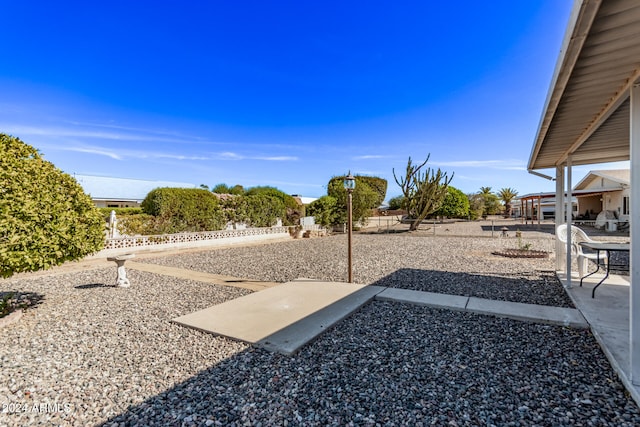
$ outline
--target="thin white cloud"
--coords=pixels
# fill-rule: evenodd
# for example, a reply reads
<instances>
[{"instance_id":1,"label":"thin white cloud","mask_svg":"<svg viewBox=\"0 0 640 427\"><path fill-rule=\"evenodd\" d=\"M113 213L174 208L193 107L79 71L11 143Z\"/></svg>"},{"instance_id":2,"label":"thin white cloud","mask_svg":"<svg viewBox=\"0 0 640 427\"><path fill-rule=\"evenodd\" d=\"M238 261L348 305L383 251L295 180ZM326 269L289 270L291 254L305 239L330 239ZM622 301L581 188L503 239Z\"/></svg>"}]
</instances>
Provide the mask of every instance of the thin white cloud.
<instances>
[{"instance_id":1,"label":"thin white cloud","mask_svg":"<svg viewBox=\"0 0 640 427\"><path fill-rule=\"evenodd\" d=\"M111 158L115 160L123 160L122 156L110 150L99 147L56 147L56 149L63 151L67 151L85 153L98 155L105 156Z\"/></svg>"},{"instance_id":2,"label":"thin white cloud","mask_svg":"<svg viewBox=\"0 0 640 427\"><path fill-rule=\"evenodd\" d=\"M393 156L377 155L360 155L362 156L357 156L353 157L353 160L360 160L379 159L390 158Z\"/></svg>"},{"instance_id":3,"label":"thin white cloud","mask_svg":"<svg viewBox=\"0 0 640 427\"><path fill-rule=\"evenodd\" d=\"M216 142L193 138L178 137L165 133L142 130L138 133L130 132L108 131L97 129L88 129L72 127L54 127L17 125L4 123L0 123L0 128L5 129L10 133L21 137L21 139L26 139L26 136L45 136L52 139L74 139L78 138L98 140L132 142L144 142L182 144L207 143L212 144ZM110 126L93 125L97 128L101 127L106 128ZM121 129L116 126L111 127L116 130Z\"/></svg>"},{"instance_id":4,"label":"thin white cloud","mask_svg":"<svg viewBox=\"0 0 640 427\"><path fill-rule=\"evenodd\" d=\"M223 152L215 154L217 158L223 160L250 160L273 161L296 161L300 158L293 156L247 156L243 155L233 152Z\"/></svg>"},{"instance_id":5,"label":"thin white cloud","mask_svg":"<svg viewBox=\"0 0 640 427\"><path fill-rule=\"evenodd\" d=\"M241 160L245 158L245 157L233 152L223 152L215 154L217 155L215 156L220 159L227 160Z\"/></svg>"},{"instance_id":6,"label":"thin white cloud","mask_svg":"<svg viewBox=\"0 0 640 427\"><path fill-rule=\"evenodd\" d=\"M253 157L250 159L269 161L298 161L299 159L298 157L292 156L271 156L267 157Z\"/></svg>"},{"instance_id":7,"label":"thin white cloud","mask_svg":"<svg viewBox=\"0 0 640 427\"><path fill-rule=\"evenodd\" d=\"M210 157L202 156L194 156L178 155L170 154L156 153L149 156L151 157L158 158L162 158L178 160L211 160L211 158Z\"/></svg>"},{"instance_id":8,"label":"thin white cloud","mask_svg":"<svg viewBox=\"0 0 640 427\"><path fill-rule=\"evenodd\" d=\"M471 160L469 161L460 161L438 162L429 162L433 165L441 167L450 167L473 168L482 168L506 170L527 170L523 162L519 160Z\"/></svg>"}]
</instances>

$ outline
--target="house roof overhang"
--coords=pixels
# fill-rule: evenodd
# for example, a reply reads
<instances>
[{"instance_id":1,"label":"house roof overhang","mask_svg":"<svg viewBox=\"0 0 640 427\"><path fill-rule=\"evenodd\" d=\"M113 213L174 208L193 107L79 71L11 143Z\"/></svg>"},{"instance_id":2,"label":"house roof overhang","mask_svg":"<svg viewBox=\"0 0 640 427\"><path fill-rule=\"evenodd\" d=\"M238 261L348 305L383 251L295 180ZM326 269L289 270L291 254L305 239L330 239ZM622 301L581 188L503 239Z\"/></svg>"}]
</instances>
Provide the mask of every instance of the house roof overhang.
<instances>
[{"instance_id":1,"label":"house roof overhang","mask_svg":"<svg viewBox=\"0 0 640 427\"><path fill-rule=\"evenodd\" d=\"M529 160L528 167L529 171L552 168L565 165L570 155L572 165L601 163L629 160L629 141L630 89L640 79L640 3L636 0L576 0L572 12Z\"/></svg>"}]
</instances>

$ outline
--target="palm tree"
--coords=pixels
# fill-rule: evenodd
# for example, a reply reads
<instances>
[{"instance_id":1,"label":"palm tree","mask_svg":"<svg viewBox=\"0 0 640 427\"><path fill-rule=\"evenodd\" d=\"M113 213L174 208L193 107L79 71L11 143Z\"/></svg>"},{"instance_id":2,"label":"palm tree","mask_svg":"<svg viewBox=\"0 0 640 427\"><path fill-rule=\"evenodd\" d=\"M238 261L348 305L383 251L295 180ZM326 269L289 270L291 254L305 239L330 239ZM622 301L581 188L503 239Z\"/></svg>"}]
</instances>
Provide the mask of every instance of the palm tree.
<instances>
[{"instance_id":1,"label":"palm tree","mask_svg":"<svg viewBox=\"0 0 640 427\"><path fill-rule=\"evenodd\" d=\"M498 192L498 196L504 204L505 208L505 216L509 217L511 214L512 207L511 203L514 198L519 194L515 189L511 188L503 188Z\"/></svg>"},{"instance_id":2,"label":"palm tree","mask_svg":"<svg viewBox=\"0 0 640 427\"><path fill-rule=\"evenodd\" d=\"M479 194L483 196L487 196L491 194L491 187L480 187L480 191Z\"/></svg>"}]
</instances>

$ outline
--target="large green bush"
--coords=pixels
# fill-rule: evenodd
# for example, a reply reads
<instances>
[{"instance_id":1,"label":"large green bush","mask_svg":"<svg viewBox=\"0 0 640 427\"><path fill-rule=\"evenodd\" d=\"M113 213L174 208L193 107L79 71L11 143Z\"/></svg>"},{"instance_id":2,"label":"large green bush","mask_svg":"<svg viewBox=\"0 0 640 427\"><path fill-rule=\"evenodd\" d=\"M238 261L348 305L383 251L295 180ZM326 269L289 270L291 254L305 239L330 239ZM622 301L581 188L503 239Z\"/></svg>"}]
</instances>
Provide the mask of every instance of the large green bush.
<instances>
[{"instance_id":1,"label":"large green bush","mask_svg":"<svg viewBox=\"0 0 640 427\"><path fill-rule=\"evenodd\" d=\"M156 218L156 226L158 231L162 233L194 232L201 231L219 230L223 228L225 223L220 205L216 196L212 193L204 189L194 188L157 188L148 193L141 205L143 212Z\"/></svg>"},{"instance_id":2,"label":"large green bush","mask_svg":"<svg viewBox=\"0 0 640 427\"><path fill-rule=\"evenodd\" d=\"M277 197L264 194L252 194L254 195L236 196L228 195L220 200L225 216L225 221L235 223L244 223L251 227L270 227L275 225L278 219L283 219L286 215L286 210L283 200Z\"/></svg>"},{"instance_id":3,"label":"large green bush","mask_svg":"<svg viewBox=\"0 0 640 427\"><path fill-rule=\"evenodd\" d=\"M387 180L379 177L371 176L356 176L357 185L360 182L364 183L369 186L369 188L375 191L378 196L376 200L374 208L380 206L383 202L386 196L387 188L388 185Z\"/></svg>"},{"instance_id":4,"label":"large green bush","mask_svg":"<svg viewBox=\"0 0 640 427\"><path fill-rule=\"evenodd\" d=\"M258 186L247 189L245 193L246 196L254 196L259 195L275 197L281 200L285 206L285 210L282 216L280 217L285 225L293 225L297 224L300 217L304 216L304 206L298 203L298 201L293 197L274 187L264 186Z\"/></svg>"},{"instance_id":5,"label":"large green bush","mask_svg":"<svg viewBox=\"0 0 640 427\"><path fill-rule=\"evenodd\" d=\"M337 206L337 202L335 198L331 196L326 195L309 204L306 208L307 215L314 217L315 223L327 227L339 223L340 211Z\"/></svg>"},{"instance_id":6,"label":"large green bush","mask_svg":"<svg viewBox=\"0 0 640 427\"><path fill-rule=\"evenodd\" d=\"M438 210L434 212L433 216L441 216L449 218L468 218L470 206L469 200L465 194L460 190L451 186L447 186L447 193L444 198L442 204Z\"/></svg>"},{"instance_id":7,"label":"large green bush","mask_svg":"<svg viewBox=\"0 0 640 427\"><path fill-rule=\"evenodd\" d=\"M372 209L376 208L384 201L385 194L380 194L379 190L373 189L369 184L374 177L369 177L355 176L356 186L352 194L352 213L353 221L364 223L372 214ZM337 214L335 218L336 224L347 223L346 201L347 199L347 193L343 185L344 177L332 177L328 184L327 193L336 200L336 208Z\"/></svg>"},{"instance_id":8,"label":"large green bush","mask_svg":"<svg viewBox=\"0 0 640 427\"><path fill-rule=\"evenodd\" d=\"M14 273L41 270L71 260L76 260L98 251L104 246L105 236L105 225L103 217L75 179L55 167L52 163L45 161L37 149L23 142L18 138L0 133L0 276L9 277Z\"/></svg>"},{"instance_id":9,"label":"large green bush","mask_svg":"<svg viewBox=\"0 0 640 427\"><path fill-rule=\"evenodd\" d=\"M393 198L389 200L389 209L392 210L398 210L403 209L406 203L405 200L404 196L400 195Z\"/></svg>"},{"instance_id":10,"label":"large green bush","mask_svg":"<svg viewBox=\"0 0 640 427\"><path fill-rule=\"evenodd\" d=\"M252 227L268 227L276 225L278 219L283 219L286 213L286 209L283 201L279 197L258 194L241 197L239 209L242 215L244 215L243 222Z\"/></svg>"}]
</instances>

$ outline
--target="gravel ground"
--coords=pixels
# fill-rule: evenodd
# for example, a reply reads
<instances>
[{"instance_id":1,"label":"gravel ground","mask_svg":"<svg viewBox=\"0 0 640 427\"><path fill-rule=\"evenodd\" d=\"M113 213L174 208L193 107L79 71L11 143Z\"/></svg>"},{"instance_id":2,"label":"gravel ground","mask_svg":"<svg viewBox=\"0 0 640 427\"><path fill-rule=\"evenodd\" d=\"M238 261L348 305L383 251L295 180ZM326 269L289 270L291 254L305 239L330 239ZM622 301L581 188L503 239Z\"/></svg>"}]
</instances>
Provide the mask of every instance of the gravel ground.
<instances>
[{"instance_id":1,"label":"gravel ground","mask_svg":"<svg viewBox=\"0 0 640 427\"><path fill-rule=\"evenodd\" d=\"M39 304L25 313L19 322L2 329L3 344L0 348L0 425L16 426L27 425L92 425L124 411L128 407L165 390L247 347L247 345L202 333L169 323L170 319L250 293L244 289L215 286L130 270L128 274L133 284L129 289L105 286L114 282L114 268L79 273L0 282L3 288L39 297ZM34 404L38 412L41 405L50 405L48 413L32 412Z\"/></svg>"},{"instance_id":2,"label":"gravel ground","mask_svg":"<svg viewBox=\"0 0 640 427\"><path fill-rule=\"evenodd\" d=\"M494 250L517 247L516 238L504 239L476 237L435 237L419 234L355 235L353 242L353 262L354 282L359 283L526 303L567 307L574 307L555 275L549 272L554 270L554 259L508 258L491 254ZM260 246L233 248L147 259L146 262L258 280L284 282L301 277L333 281L346 281L346 236L340 235L322 238L297 240L268 246L267 250ZM536 250L553 251L554 239L548 236L525 240Z\"/></svg>"},{"instance_id":3,"label":"gravel ground","mask_svg":"<svg viewBox=\"0 0 640 427\"><path fill-rule=\"evenodd\" d=\"M237 342L171 324L168 320L249 293L243 290L129 270L132 287L127 289L106 286L114 281L114 268L48 276L26 277L0 281L1 289L36 296L39 303L29 308L19 322L2 329L3 344L0 348L0 426L45 425L265 425L599 425L624 426L640 425L640 411L623 388L591 334L587 331L387 302L370 303L291 357L268 353ZM354 250L356 279L362 283L386 281L399 285L402 274L416 270L417 278L407 280L418 286L427 286L420 272L437 268L450 283L468 291L481 286L482 280L470 280L471 276L502 279L487 287L495 299L515 293L499 289L526 281L547 280L548 275L538 271L552 268L551 260L516 260L488 255L495 245L513 246L504 239L422 238L418 235L356 236ZM282 281L301 276L343 280L345 238L339 236L242 248L226 249L157 258L155 262L248 278ZM557 301L563 293L548 279L545 289ZM553 241L534 240L534 249L548 249Z\"/></svg>"}]
</instances>

